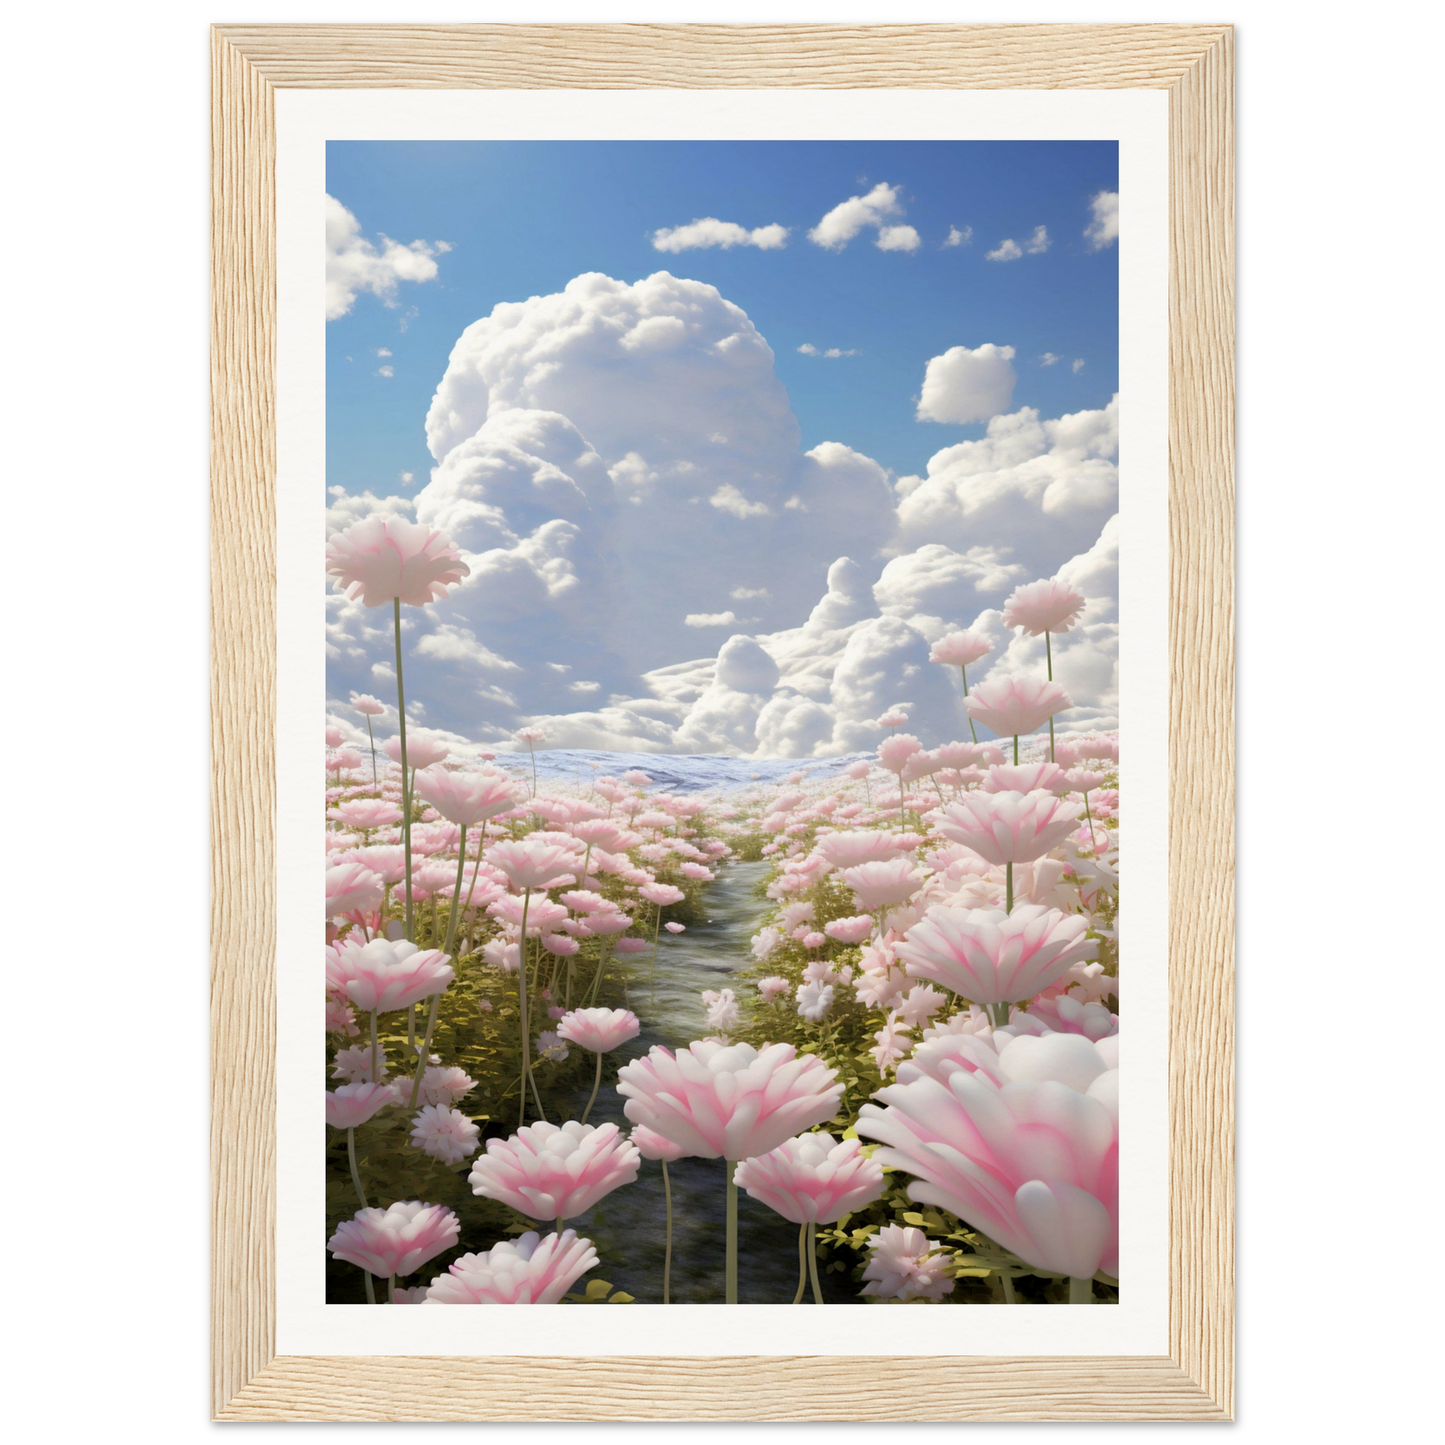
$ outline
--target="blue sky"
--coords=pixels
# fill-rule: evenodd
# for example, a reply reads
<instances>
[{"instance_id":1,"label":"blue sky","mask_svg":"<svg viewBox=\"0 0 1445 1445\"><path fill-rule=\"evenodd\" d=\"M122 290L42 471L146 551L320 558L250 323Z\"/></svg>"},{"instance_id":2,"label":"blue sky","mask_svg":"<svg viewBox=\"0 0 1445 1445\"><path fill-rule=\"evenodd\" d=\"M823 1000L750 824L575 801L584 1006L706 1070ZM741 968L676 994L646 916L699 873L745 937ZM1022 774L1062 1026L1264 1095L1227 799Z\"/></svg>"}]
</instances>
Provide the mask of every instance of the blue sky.
<instances>
[{"instance_id":1,"label":"blue sky","mask_svg":"<svg viewBox=\"0 0 1445 1445\"><path fill-rule=\"evenodd\" d=\"M505 747L517 727L540 728L554 746L795 758L833 756L877 744L877 717L901 705L929 745L958 734L959 680L928 657L941 635L969 626L989 643L974 678L1040 669L1041 645L1002 626L1003 602L1019 583L1060 575L1088 600L1082 622L1054 645L1055 670L1075 700L1067 724L1112 727L1117 709L1117 156L1114 142L337 143L327 153L328 525L337 531L378 510L411 517L450 536L471 570L451 596L411 618L408 700L415 719L481 745ZM332 594L328 635L333 714L351 725L349 692L393 689L390 636L361 605Z\"/></svg>"},{"instance_id":2,"label":"blue sky","mask_svg":"<svg viewBox=\"0 0 1445 1445\"><path fill-rule=\"evenodd\" d=\"M1092 195L1117 189L1117 146L1112 142L609 142L332 142L328 149L327 191L355 215L363 236L450 243L431 282L400 285L391 306L363 291L346 315L328 324L328 484L383 495L400 491L403 471L423 486L430 468L422 421L460 331L498 304L556 292L582 272L599 271L629 283L660 270L711 284L744 310L772 347L807 449L827 440L842 441L900 475L920 471L938 449L982 433L983 426L919 422L913 413L927 360L954 346L1015 346L1013 407L1035 406L1048 417L1105 406L1117 386L1117 246L1094 250L1084 238ZM897 187L902 213L891 218L919 231L917 250L881 252L866 230L839 252L811 244L806 233L831 207L881 182ZM656 230L711 216L752 228L778 223L790 229L785 248L658 252L649 241ZM1006 262L985 259L1007 237L1025 246L1039 225L1048 231L1049 249ZM832 360L798 354L802 343L860 353ZM973 228L969 244L943 248L950 227ZM1046 368L1037 359L1046 352L1061 359Z\"/></svg>"}]
</instances>

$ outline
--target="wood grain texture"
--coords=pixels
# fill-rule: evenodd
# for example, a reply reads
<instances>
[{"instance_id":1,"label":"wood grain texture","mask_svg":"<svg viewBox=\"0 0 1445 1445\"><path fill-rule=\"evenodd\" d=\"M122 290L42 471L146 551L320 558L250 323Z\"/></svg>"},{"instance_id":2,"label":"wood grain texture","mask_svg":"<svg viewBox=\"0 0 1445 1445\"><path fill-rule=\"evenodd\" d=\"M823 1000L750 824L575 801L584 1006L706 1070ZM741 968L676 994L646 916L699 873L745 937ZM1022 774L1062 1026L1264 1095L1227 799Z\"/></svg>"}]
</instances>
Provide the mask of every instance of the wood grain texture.
<instances>
[{"instance_id":1,"label":"wood grain texture","mask_svg":"<svg viewBox=\"0 0 1445 1445\"><path fill-rule=\"evenodd\" d=\"M218 27L268 81L275 86L552 89L687 88L1169 88L1229 28L1221 25L909 25L887 26L785 25L435 25L228 25Z\"/></svg>"},{"instance_id":2,"label":"wood grain texture","mask_svg":"<svg viewBox=\"0 0 1445 1445\"><path fill-rule=\"evenodd\" d=\"M1232 447L1232 32L1225 26L542 26L222 26L213 31L212 676L213 808L213 1277L214 1413L218 1420L1227 1420L1233 1413L1232 1041ZM1168 88L1170 92L1171 961L1170 1117L1171 1355L1152 1358L901 1358L888 1360L887 1389L830 1357L499 1359L444 1357L275 1356L275 1027L274 848L275 804L275 149L273 91L276 86L569 88L678 87ZM831 1384L824 1400L814 1388L821 1368Z\"/></svg>"},{"instance_id":3,"label":"wood grain texture","mask_svg":"<svg viewBox=\"0 0 1445 1445\"><path fill-rule=\"evenodd\" d=\"M1171 1346L1174 1357L1228 1414L1233 1406L1233 567L1233 176L1232 35L1226 34L1170 91L1171 200L1170 355L1170 922Z\"/></svg>"},{"instance_id":4,"label":"wood grain texture","mask_svg":"<svg viewBox=\"0 0 1445 1445\"><path fill-rule=\"evenodd\" d=\"M211 486L212 1002L212 1318L215 1406L218 1410L274 1356L275 874L275 295L274 128L271 89L228 42L212 36L212 482Z\"/></svg>"},{"instance_id":5,"label":"wood grain texture","mask_svg":"<svg viewBox=\"0 0 1445 1445\"><path fill-rule=\"evenodd\" d=\"M493 1359L442 1357L320 1357L280 1356L217 1416L222 1420L711 1421L783 1422L832 1421L1224 1420L1225 1416L1172 1361L1164 1357L1098 1359L1018 1357L964 1358L870 1357L866 1371L848 1356L732 1357Z\"/></svg>"}]
</instances>

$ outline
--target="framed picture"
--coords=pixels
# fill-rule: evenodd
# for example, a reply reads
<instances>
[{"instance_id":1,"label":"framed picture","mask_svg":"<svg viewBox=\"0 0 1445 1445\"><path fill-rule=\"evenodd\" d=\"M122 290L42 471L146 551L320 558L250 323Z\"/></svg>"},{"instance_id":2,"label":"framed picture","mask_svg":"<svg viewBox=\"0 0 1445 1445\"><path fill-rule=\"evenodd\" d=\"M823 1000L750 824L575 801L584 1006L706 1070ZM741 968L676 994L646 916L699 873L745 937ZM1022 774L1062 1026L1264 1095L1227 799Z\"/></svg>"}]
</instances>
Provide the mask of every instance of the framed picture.
<instances>
[{"instance_id":1,"label":"framed picture","mask_svg":"<svg viewBox=\"0 0 1445 1445\"><path fill-rule=\"evenodd\" d=\"M1222 1420L1232 1418L1232 32L1228 26L277 26L213 29L213 963L214 1417L222 1420ZM439 1304L545 1304L510 1315Z\"/></svg>"}]
</instances>

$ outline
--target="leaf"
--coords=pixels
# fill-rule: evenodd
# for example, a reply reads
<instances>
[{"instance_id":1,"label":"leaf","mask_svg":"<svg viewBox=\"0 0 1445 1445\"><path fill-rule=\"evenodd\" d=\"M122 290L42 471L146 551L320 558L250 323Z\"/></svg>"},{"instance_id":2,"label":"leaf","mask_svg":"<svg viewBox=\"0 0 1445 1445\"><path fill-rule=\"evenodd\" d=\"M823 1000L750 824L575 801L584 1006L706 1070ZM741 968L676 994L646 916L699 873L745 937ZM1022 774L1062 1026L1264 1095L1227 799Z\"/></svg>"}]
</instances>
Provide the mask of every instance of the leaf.
<instances>
[{"instance_id":1,"label":"leaf","mask_svg":"<svg viewBox=\"0 0 1445 1445\"><path fill-rule=\"evenodd\" d=\"M906 1212L901 1216L907 1224L920 1228L925 1226L925 1219L922 1214L915 1212Z\"/></svg>"}]
</instances>

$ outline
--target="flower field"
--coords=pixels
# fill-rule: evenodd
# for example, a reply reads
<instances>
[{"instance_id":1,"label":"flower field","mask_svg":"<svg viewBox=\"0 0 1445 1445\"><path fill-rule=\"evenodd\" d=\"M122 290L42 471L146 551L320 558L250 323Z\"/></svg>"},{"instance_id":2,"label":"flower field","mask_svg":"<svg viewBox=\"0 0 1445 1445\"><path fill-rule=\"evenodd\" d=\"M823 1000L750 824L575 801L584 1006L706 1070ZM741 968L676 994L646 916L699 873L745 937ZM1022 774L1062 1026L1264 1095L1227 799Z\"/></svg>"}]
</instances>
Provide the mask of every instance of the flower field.
<instances>
[{"instance_id":1,"label":"flower field","mask_svg":"<svg viewBox=\"0 0 1445 1445\"><path fill-rule=\"evenodd\" d=\"M337 1303L1109 1303L1118 1300L1118 738L1055 724L1073 704L1053 677L1049 638L1073 627L1084 600L1055 578L1017 588L1003 621L1046 641L1045 676L967 677L988 646L959 631L933 645L933 662L959 673L958 738L918 740L902 707L881 716L873 755L802 762L779 782L668 792L640 770L549 773L543 735L523 729L506 754L414 726L406 707L403 607L423 607L467 576L467 563L444 535L394 516L371 516L330 539L327 571L336 585L392 624L397 697L358 695L327 724L325 1029L328 1300Z\"/></svg>"}]
</instances>

